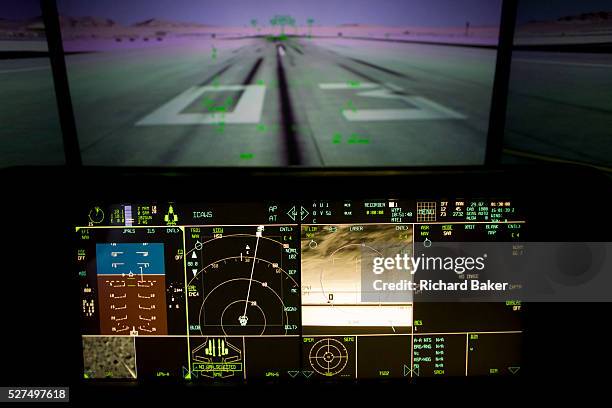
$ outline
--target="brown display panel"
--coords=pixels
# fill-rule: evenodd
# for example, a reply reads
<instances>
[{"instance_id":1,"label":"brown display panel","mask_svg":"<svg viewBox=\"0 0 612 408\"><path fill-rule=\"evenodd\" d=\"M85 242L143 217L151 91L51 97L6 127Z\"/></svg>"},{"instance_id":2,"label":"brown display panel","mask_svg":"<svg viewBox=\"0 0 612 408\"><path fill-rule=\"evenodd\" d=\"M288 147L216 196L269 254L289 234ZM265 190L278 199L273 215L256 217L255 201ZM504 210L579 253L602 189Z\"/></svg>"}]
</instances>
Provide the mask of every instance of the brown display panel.
<instances>
[{"instance_id":1,"label":"brown display panel","mask_svg":"<svg viewBox=\"0 0 612 408\"><path fill-rule=\"evenodd\" d=\"M133 276L111 275L98 275L98 279L100 314L100 333L104 335L167 335L167 324L165 290L165 277L161 275Z\"/></svg>"}]
</instances>

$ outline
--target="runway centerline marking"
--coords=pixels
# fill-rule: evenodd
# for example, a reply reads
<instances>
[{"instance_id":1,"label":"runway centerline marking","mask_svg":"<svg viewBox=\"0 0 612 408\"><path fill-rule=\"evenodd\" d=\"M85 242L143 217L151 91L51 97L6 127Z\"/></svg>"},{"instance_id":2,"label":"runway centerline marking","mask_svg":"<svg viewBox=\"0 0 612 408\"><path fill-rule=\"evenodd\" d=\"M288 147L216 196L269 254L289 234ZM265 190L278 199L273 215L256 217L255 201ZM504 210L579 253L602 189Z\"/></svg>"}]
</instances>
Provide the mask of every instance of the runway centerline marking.
<instances>
[{"instance_id":1,"label":"runway centerline marking","mask_svg":"<svg viewBox=\"0 0 612 408\"><path fill-rule=\"evenodd\" d=\"M197 86L188 89L143 118L134 125L138 126L161 125L199 125L206 124L217 125L221 122L228 124L247 124L260 122L265 98L266 86L262 85L214 85L212 86ZM232 112L210 113L180 113L186 108L205 93L220 92L225 91L244 91Z\"/></svg>"}]
</instances>

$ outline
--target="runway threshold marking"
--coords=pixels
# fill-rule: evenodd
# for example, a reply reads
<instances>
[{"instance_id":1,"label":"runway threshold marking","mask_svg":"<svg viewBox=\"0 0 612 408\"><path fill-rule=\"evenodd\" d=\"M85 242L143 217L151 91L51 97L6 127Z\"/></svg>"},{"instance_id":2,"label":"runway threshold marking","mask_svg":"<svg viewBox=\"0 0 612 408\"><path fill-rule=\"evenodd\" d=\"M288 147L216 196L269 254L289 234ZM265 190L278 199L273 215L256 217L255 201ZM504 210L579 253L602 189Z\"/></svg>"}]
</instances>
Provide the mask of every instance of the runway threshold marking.
<instances>
[{"instance_id":1,"label":"runway threshold marking","mask_svg":"<svg viewBox=\"0 0 612 408\"><path fill-rule=\"evenodd\" d=\"M205 124L216 125L220 123L229 124L244 124L259 123L261 119L266 90L266 85L214 85L212 86L201 86L191 87L168 102L144 117L134 125L139 126L162 125L201 125ZM197 113L180 113L186 108L205 93L223 92L224 91L243 91L233 111L229 112Z\"/></svg>"},{"instance_id":2,"label":"runway threshold marking","mask_svg":"<svg viewBox=\"0 0 612 408\"><path fill-rule=\"evenodd\" d=\"M401 100L417 108L385 109L343 109L342 113L345 118L350 121L385 121L408 120L430 120L453 119L466 119L466 116L455 111L447 107L422 96L414 95L397 94L391 91L402 92L402 88L394 84L390 83L384 85L366 82L344 82L340 83L320 83L319 88L323 90L352 90L357 91L356 96L396 100Z\"/></svg>"}]
</instances>

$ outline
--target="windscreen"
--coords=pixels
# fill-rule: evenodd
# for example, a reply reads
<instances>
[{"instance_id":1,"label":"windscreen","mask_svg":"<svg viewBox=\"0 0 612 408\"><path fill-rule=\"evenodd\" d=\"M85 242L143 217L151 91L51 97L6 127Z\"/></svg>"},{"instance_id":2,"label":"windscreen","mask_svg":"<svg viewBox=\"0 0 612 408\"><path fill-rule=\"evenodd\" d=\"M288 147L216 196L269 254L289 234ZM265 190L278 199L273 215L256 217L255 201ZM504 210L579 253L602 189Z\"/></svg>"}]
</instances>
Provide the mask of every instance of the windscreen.
<instances>
[{"instance_id":1,"label":"windscreen","mask_svg":"<svg viewBox=\"0 0 612 408\"><path fill-rule=\"evenodd\" d=\"M484 162L501 15L501 0L398 0L370 1L314 0L306 2L295 0L229 0L221 2L186 0L98 0L94 2L59 0L58 4L70 86L83 162L89 165L224 166L385 166L478 165Z\"/></svg>"},{"instance_id":2,"label":"windscreen","mask_svg":"<svg viewBox=\"0 0 612 408\"><path fill-rule=\"evenodd\" d=\"M510 81L505 139L504 160L510 163L541 160L573 163L593 166L612 173L612 139L609 134L612 123L612 93L607 91L612 85L612 3L603 0L559 1L545 3L533 0L521 0L519 3Z\"/></svg>"},{"instance_id":3,"label":"windscreen","mask_svg":"<svg viewBox=\"0 0 612 408\"><path fill-rule=\"evenodd\" d=\"M53 77L50 63L43 19L39 0L2 0L0 7L0 168L18 165L53 165L64 164L64 153L55 95Z\"/></svg>"}]
</instances>

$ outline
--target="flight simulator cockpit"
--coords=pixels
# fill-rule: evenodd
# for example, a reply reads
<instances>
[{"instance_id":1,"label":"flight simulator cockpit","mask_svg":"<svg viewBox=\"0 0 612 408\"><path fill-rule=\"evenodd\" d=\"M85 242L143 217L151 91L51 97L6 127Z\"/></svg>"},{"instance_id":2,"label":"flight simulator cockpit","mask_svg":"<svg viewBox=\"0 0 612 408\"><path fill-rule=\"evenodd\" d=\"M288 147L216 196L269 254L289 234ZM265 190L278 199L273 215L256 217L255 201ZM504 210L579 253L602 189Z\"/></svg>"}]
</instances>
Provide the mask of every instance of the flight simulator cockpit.
<instances>
[{"instance_id":1,"label":"flight simulator cockpit","mask_svg":"<svg viewBox=\"0 0 612 408\"><path fill-rule=\"evenodd\" d=\"M612 7L604 1L464 0L324 0L227 0L223 2L180 0L4 0L0 10L0 169L6 244L2 245L0 297L6 344L1 362L0 402L204 402L216 404L274 394L280 402L295 401L295 396L332 394L342 402L375 394L418 398L500 395L512 400L538 389L562 397L573 387L592 390L596 378L609 378L603 325L612 297L612 246L609 241L612 158L609 79L612 73Z\"/></svg>"}]
</instances>

